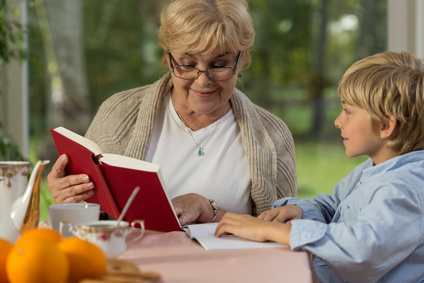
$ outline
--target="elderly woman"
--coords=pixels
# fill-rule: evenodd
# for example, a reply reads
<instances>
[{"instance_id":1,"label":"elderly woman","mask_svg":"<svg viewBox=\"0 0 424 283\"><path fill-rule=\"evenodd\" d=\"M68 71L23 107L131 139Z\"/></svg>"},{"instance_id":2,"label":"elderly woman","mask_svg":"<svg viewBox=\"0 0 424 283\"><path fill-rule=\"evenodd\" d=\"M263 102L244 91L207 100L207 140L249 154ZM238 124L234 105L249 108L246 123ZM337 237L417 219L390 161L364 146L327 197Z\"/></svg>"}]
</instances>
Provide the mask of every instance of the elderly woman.
<instances>
[{"instance_id":1,"label":"elderly woman","mask_svg":"<svg viewBox=\"0 0 424 283\"><path fill-rule=\"evenodd\" d=\"M273 202L280 198L296 195L296 174L293 139L291 134L284 122L267 111L254 104L235 86L243 66L250 63L249 49L253 43L255 34L245 0L174 0L161 14L161 25L158 34L164 53L162 62L169 67L169 73L153 84L115 94L103 103L88 130L85 136L98 144L104 152L119 154L159 164L176 212L182 225L187 223L219 221L226 211L256 215L270 208ZM94 185L86 175L65 176L65 168L68 161L66 156L60 156L48 177L49 187L56 203L79 202L92 196Z\"/></svg>"}]
</instances>

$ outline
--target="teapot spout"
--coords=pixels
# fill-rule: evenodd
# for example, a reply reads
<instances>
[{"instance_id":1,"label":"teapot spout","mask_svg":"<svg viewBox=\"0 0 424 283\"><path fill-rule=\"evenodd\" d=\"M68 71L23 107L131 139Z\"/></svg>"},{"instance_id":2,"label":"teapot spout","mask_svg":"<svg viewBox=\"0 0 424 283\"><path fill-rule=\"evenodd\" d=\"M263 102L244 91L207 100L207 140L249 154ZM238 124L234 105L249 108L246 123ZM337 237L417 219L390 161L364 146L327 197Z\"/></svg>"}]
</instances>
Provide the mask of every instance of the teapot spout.
<instances>
[{"instance_id":1,"label":"teapot spout","mask_svg":"<svg viewBox=\"0 0 424 283\"><path fill-rule=\"evenodd\" d=\"M38 227L39 217L40 184L42 172L43 172L44 168L49 162L47 159L43 161L38 161L35 166L32 173L30 178L26 189L23 195L15 201L10 214L11 221L16 230L20 232L20 234L28 230Z\"/></svg>"}]
</instances>

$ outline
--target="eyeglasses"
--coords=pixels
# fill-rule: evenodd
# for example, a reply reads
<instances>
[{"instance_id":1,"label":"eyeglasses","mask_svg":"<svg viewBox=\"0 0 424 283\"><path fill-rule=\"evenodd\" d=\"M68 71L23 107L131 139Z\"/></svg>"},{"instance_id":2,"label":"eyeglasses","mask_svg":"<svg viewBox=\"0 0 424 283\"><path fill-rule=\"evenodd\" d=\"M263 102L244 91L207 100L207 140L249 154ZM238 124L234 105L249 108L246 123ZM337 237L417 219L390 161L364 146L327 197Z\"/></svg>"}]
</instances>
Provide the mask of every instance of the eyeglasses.
<instances>
[{"instance_id":1,"label":"eyeglasses","mask_svg":"<svg viewBox=\"0 0 424 283\"><path fill-rule=\"evenodd\" d=\"M223 81L231 79L236 73L239 62L241 57L242 51L240 51L237 57L236 63L234 67L224 67L218 66L210 68L204 71L199 70L197 67L186 65L173 64L173 60L175 63L176 61L173 57L170 52L168 52L169 56L170 68L172 69L172 73L178 78L186 80L196 80L203 72L210 80L217 81Z\"/></svg>"}]
</instances>

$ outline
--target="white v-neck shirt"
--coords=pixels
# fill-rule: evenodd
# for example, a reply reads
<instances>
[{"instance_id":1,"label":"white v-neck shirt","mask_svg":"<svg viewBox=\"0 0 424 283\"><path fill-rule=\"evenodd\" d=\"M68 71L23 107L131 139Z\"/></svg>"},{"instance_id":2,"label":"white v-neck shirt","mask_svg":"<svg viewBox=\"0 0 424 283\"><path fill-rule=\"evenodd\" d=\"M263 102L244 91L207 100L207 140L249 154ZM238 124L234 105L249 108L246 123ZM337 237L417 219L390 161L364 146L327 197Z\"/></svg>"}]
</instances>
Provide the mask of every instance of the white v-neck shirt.
<instances>
[{"instance_id":1,"label":"white v-neck shirt","mask_svg":"<svg viewBox=\"0 0 424 283\"><path fill-rule=\"evenodd\" d=\"M172 104L170 95L164 98L156 120L150 144L146 156L146 161L160 165L163 178L170 198L189 193L196 193L213 200L224 210L244 214L252 214L251 199L249 187L250 179L245 152L242 144L240 131L232 110L227 113L219 120L205 128L195 131L186 128L178 116ZM189 130L198 144L205 148L203 156L198 156L198 147L186 130ZM209 141L204 147L204 144L215 129L215 131Z\"/></svg>"}]
</instances>

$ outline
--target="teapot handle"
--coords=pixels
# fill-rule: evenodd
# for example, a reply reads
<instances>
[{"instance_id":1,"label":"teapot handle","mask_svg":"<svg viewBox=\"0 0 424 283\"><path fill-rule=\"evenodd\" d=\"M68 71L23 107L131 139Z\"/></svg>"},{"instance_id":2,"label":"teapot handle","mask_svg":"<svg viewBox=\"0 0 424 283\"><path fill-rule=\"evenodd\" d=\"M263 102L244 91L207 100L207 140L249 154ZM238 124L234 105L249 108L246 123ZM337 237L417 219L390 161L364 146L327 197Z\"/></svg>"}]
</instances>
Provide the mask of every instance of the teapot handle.
<instances>
[{"instance_id":1,"label":"teapot handle","mask_svg":"<svg viewBox=\"0 0 424 283\"><path fill-rule=\"evenodd\" d=\"M134 220L131 224L129 228L130 231L136 231L140 234L139 235L127 242L126 245L127 247L134 242L138 240L143 236L145 231L144 220ZM135 225L138 224L139 224L141 228L141 229L136 228ZM128 237L131 233L127 236Z\"/></svg>"}]
</instances>

